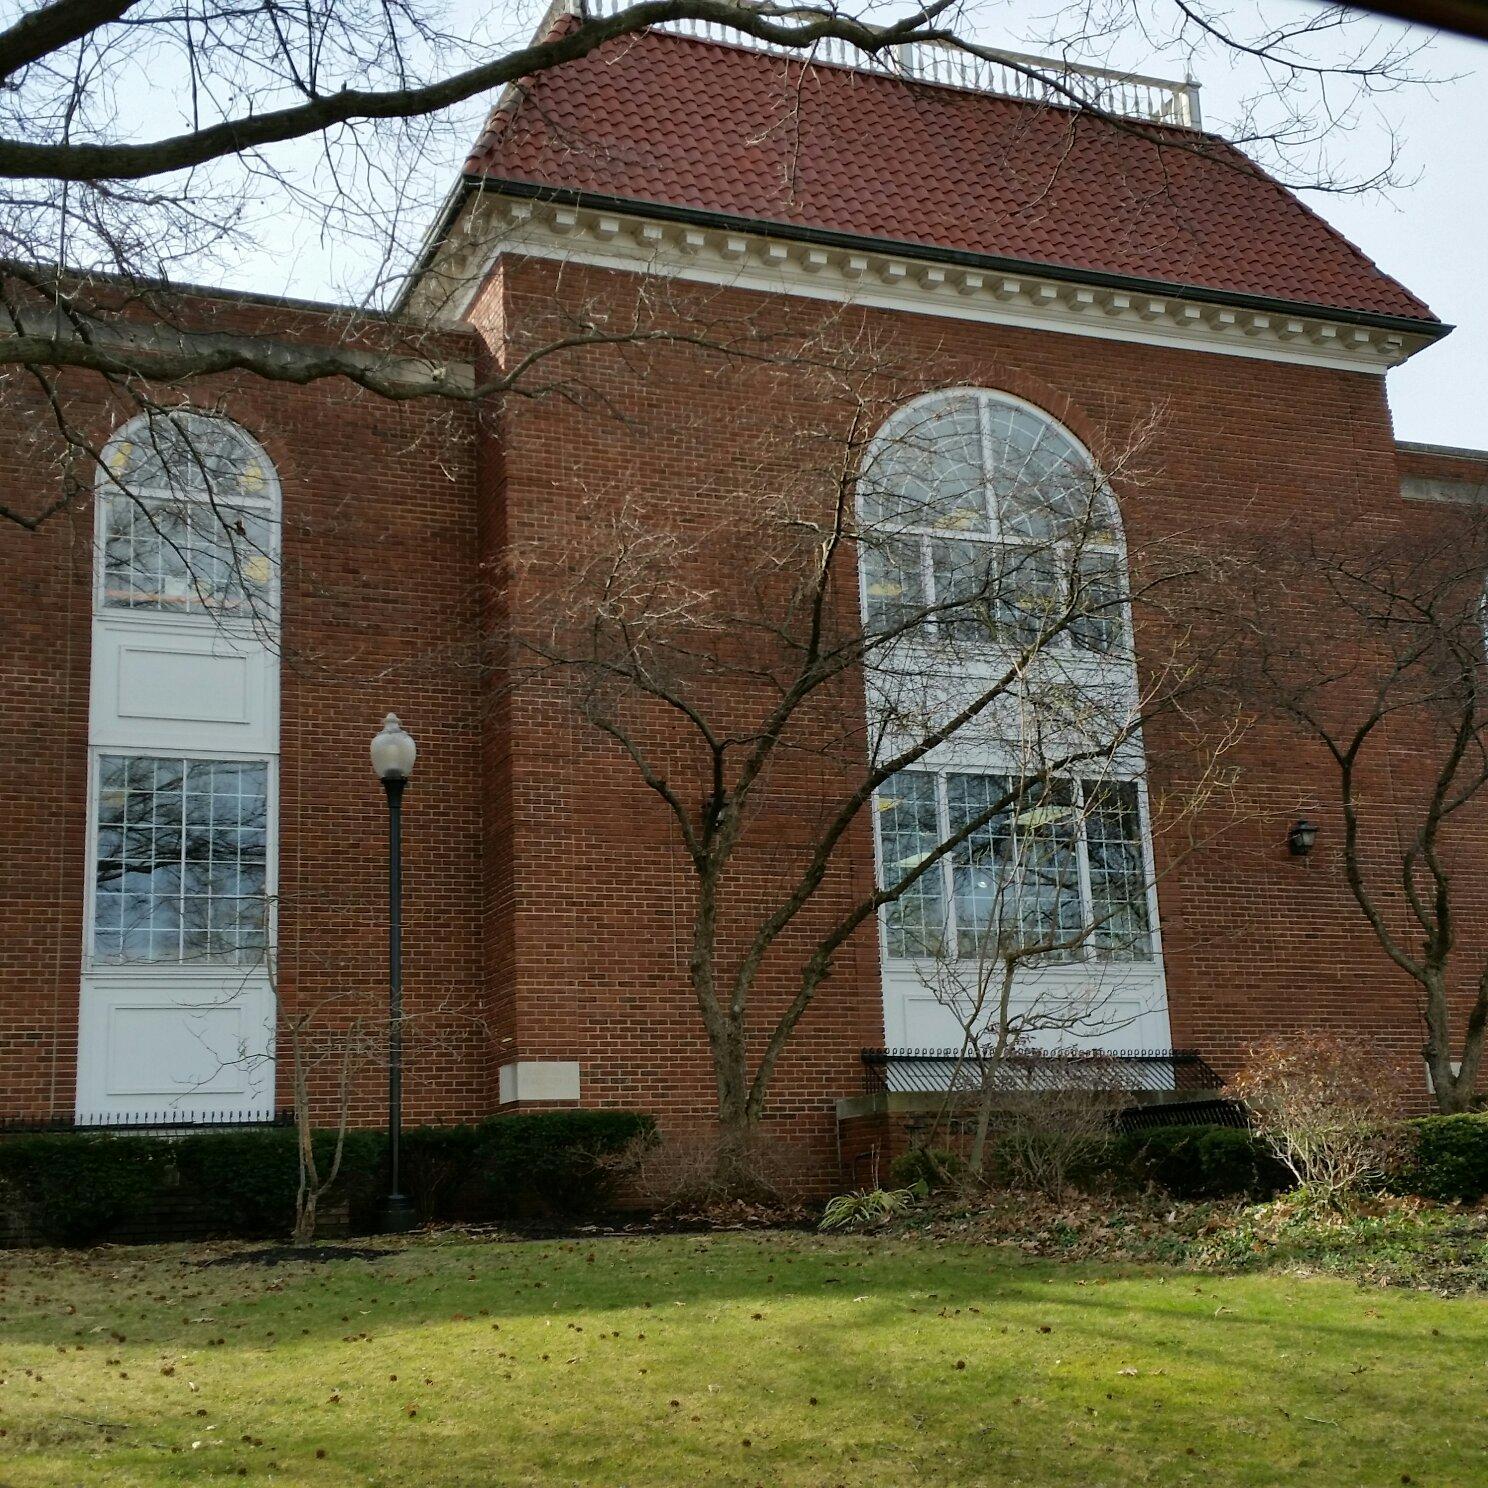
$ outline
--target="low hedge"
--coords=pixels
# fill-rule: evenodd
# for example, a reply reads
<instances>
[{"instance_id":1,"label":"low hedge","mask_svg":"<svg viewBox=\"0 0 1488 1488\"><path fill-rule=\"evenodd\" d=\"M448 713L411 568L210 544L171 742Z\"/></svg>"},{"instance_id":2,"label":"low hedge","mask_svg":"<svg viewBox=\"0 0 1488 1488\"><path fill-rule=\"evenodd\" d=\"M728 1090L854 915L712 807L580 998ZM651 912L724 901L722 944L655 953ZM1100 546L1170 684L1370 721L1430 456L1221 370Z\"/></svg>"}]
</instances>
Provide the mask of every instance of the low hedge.
<instances>
[{"instance_id":1,"label":"low hedge","mask_svg":"<svg viewBox=\"0 0 1488 1488\"><path fill-rule=\"evenodd\" d=\"M82 1245L136 1221L147 1221L159 1196L171 1189L185 1189L198 1219L214 1234L250 1238L286 1233L292 1227L298 1181L297 1133L289 1127L201 1131L174 1138L68 1132L0 1137L0 1230L24 1242ZM605 1160L655 1133L652 1117L621 1111L560 1111L494 1117L476 1124L411 1128L403 1134L403 1180L421 1219L487 1221L534 1215L596 1212L612 1202L616 1165ZM353 1229L373 1229L388 1182L385 1132L357 1130L347 1133L337 1183L322 1200L322 1209L346 1204ZM334 1133L318 1132L314 1138L321 1173L328 1171L334 1150Z\"/></svg>"},{"instance_id":2,"label":"low hedge","mask_svg":"<svg viewBox=\"0 0 1488 1488\"><path fill-rule=\"evenodd\" d=\"M1246 1128L1212 1125L1176 1125L1151 1128L1117 1139L1116 1165L1140 1183L1153 1183L1179 1198L1268 1197L1290 1186L1291 1177L1264 1140Z\"/></svg>"},{"instance_id":3,"label":"low hedge","mask_svg":"<svg viewBox=\"0 0 1488 1488\"><path fill-rule=\"evenodd\" d=\"M1488 1195L1488 1114L1435 1115L1406 1123L1410 1138L1401 1168L1392 1185L1399 1191L1439 1201L1475 1202Z\"/></svg>"},{"instance_id":4,"label":"low hedge","mask_svg":"<svg viewBox=\"0 0 1488 1488\"><path fill-rule=\"evenodd\" d=\"M169 1151L165 1144L147 1137L86 1133L47 1133L0 1138L0 1221L6 1230L23 1241L67 1245L87 1245L114 1226L133 1220L147 1211L153 1196L169 1174Z\"/></svg>"},{"instance_id":5,"label":"low hedge","mask_svg":"<svg viewBox=\"0 0 1488 1488\"><path fill-rule=\"evenodd\" d=\"M472 1125L412 1128L403 1135L404 1183L422 1218L486 1221L537 1215L597 1212L613 1201L617 1157L633 1143L654 1136L655 1124L652 1117L631 1112L574 1110L493 1117Z\"/></svg>"},{"instance_id":6,"label":"low hedge","mask_svg":"<svg viewBox=\"0 0 1488 1488\"><path fill-rule=\"evenodd\" d=\"M209 1228L224 1235L253 1238L283 1233L293 1225L299 1177L298 1141L295 1129L280 1127L191 1133L169 1143L179 1181L192 1192L195 1204ZM321 1200L322 1209L346 1202L354 1226L372 1222L380 1175L385 1165L385 1133L358 1130L346 1132L337 1182ZM334 1155L335 1133L318 1131L313 1138L317 1166L322 1175L328 1174Z\"/></svg>"},{"instance_id":7,"label":"low hedge","mask_svg":"<svg viewBox=\"0 0 1488 1488\"><path fill-rule=\"evenodd\" d=\"M525 1211L571 1213L601 1209L613 1199L616 1176L615 1166L604 1159L618 1155L635 1142L655 1137L654 1118L632 1112L573 1110L492 1118L480 1124L475 1154L480 1188L499 1216Z\"/></svg>"}]
</instances>

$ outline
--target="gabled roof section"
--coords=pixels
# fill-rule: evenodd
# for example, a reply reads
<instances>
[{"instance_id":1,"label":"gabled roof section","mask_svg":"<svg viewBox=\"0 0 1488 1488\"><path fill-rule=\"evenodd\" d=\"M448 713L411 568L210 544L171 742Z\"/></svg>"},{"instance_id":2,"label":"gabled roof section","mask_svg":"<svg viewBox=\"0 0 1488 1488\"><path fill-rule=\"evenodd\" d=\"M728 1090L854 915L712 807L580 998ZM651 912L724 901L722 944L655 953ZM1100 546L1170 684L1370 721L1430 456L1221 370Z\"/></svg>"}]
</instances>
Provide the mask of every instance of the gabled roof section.
<instances>
[{"instance_id":1,"label":"gabled roof section","mask_svg":"<svg viewBox=\"0 0 1488 1488\"><path fill-rule=\"evenodd\" d=\"M1231 145L1211 135L1095 117L1060 107L801 59L653 30L615 42L522 84L498 108L467 161L467 176L767 224L788 237L791 230L825 231L1057 269L1304 306L1439 325L1429 308Z\"/></svg>"}]
</instances>

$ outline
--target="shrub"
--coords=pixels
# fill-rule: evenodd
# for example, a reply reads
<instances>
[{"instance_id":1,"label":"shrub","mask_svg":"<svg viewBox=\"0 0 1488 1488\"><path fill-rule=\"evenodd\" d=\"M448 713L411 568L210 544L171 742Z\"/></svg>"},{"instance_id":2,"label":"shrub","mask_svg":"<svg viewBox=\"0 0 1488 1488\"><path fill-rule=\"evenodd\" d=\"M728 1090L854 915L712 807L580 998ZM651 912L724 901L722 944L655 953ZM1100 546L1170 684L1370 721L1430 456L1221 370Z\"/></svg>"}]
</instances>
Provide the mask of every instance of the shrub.
<instances>
[{"instance_id":1,"label":"shrub","mask_svg":"<svg viewBox=\"0 0 1488 1488\"><path fill-rule=\"evenodd\" d=\"M292 1129L281 1127L192 1133L169 1143L181 1181L190 1188L208 1226L222 1235L257 1237L284 1233L293 1227L298 1179L297 1133ZM355 1220L366 1221L379 1190L387 1137L379 1132L347 1131L340 1172L329 1201L347 1200ZM313 1139L321 1173L328 1172L334 1155L335 1133L316 1132Z\"/></svg>"},{"instance_id":2,"label":"shrub","mask_svg":"<svg viewBox=\"0 0 1488 1488\"><path fill-rule=\"evenodd\" d=\"M1152 1182L1178 1198L1267 1197L1290 1185L1290 1176L1264 1139L1244 1128L1209 1125L1175 1125L1147 1129L1120 1139L1113 1154L1116 1164L1141 1183Z\"/></svg>"},{"instance_id":3,"label":"shrub","mask_svg":"<svg viewBox=\"0 0 1488 1488\"><path fill-rule=\"evenodd\" d=\"M735 1212L738 1205L769 1209L788 1208L813 1186L814 1167L804 1149L757 1133L744 1152L729 1151L726 1160L722 1141L715 1127L657 1133L649 1128L617 1153L601 1160L613 1177L623 1183L627 1193L651 1210L696 1215Z\"/></svg>"},{"instance_id":4,"label":"shrub","mask_svg":"<svg viewBox=\"0 0 1488 1488\"><path fill-rule=\"evenodd\" d=\"M1407 1193L1446 1202L1475 1202L1488 1194L1488 1114L1434 1115L1407 1123L1407 1143L1399 1172L1391 1185Z\"/></svg>"},{"instance_id":5,"label":"shrub","mask_svg":"<svg viewBox=\"0 0 1488 1488\"><path fill-rule=\"evenodd\" d=\"M895 1158L890 1166L890 1179L898 1189L920 1188L924 1192L933 1192L955 1186L965 1172L966 1165L963 1159L955 1153L944 1149L915 1147Z\"/></svg>"},{"instance_id":6,"label":"shrub","mask_svg":"<svg viewBox=\"0 0 1488 1488\"><path fill-rule=\"evenodd\" d=\"M1259 1132L1298 1182L1315 1197L1331 1203L1379 1182L1394 1167L1399 1131L1390 1119L1399 1072L1372 1043L1316 1032L1268 1041L1253 1051L1248 1067L1232 1082L1231 1090L1249 1105Z\"/></svg>"},{"instance_id":7,"label":"shrub","mask_svg":"<svg viewBox=\"0 0 1488 1488\"><path fill-rule=\"evenodd\" d=\"M161 1142L147 1137L64 1132L0 1137L0 1209L20 1238L62 1245L80 1245L92 1242L111 1227L144 1213L168 1166Z\"/></svg>"},{"instance_id":8,"label":"shrub","mask_svg":"<svg viewBox=\"0 0 1488 1488\"><path fill-rule=\"evenodd\" d=\"M401 1161L404 1187L421 1219L481 1218L472 1203L469 1191L477 1174L477 1155L482 1131L477 1125L467 1123L447 1127L423 1126L406 1129L402 1135Z\"/></svg>"},{"instance_id":9,"label":"shrub","mask_svg":"<svg viewBox=\"0 0 1488 1488\"><path fill-rule=\"evenodd\" d=\"M174 1138L64 1132L0 1138L0 1225L23 1241L86 1245L120 1223L150 1215L157 1195L177 1183L190 1194L196 1212L211 1232L248 1238L287 1234L293 1227L299 1175L297 1133L289 1127L200 1131ZM535 1211L568 1213L602 1207L611 1197L615 1171L604 1159L655 1130L651 1117L626 1112L569 1111L494 1118L476 1125L412 1128L404 1134L404 1180L422 1218L495 1218ZM346 1132L338 1180L321 1204L346 1203L353 1228L374 1228L387 1183L385 1132L356 1130ZM336 1133L316 1132L313 1139L320 1172L330 1172Z\"/></svg>"},{"instance_id":10,"label":"shrub","mask_svg":"<svg viewBox=\"0 0 1488 1488\"><path fill-rule=\"evenodd\" d=\"M821 1231L864 1228L885 1224L914 1205L916 1195L912 1187L895 1190L863 1190L837 1196L828 1202L818 1226Z\"/></svg>"},{"instance_id":11,"label":"shrub","mask_svg":"<svg viewBox=\"0 0 1488 1488\"><path fill-rule=\"evenodd\" d=\"M493 1117L479 1124L472 1154L478 1195L488 1203L497 1217L535 1211L568 1213L597 1210L612 1201L617 1172L611 1157L654 1135L655 1123L650 1116L630 1112L576 1110Z\"/></svg>"},{"instance_id":12,"label":"shrub","mask_svg":"<svg viewBox=\"0 0 1488 1488\"><path fill-rule=\"evenodd\" d=\"M1013 1187L1031 1190L1059 1200L1077 1182L1099 1168L1108 1151L1110 1123L1121 1098L1113 1092L1073 1086L1063 1090L1040 1091L1009 1099L1005 1121L997 1133L994 1156L1003 1177Z\"/></svg>"}]
</instances>

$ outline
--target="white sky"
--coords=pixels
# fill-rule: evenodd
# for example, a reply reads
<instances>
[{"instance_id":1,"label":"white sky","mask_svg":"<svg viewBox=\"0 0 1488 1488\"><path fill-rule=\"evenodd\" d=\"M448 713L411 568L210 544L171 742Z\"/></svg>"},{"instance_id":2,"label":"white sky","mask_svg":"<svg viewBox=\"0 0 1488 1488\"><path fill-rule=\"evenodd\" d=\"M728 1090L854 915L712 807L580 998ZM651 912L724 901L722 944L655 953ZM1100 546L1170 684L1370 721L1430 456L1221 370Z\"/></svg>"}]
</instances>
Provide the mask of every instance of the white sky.
<instances>
[{"instance_id":1,"label":"white sky","mask_svg":"<svg viewBox=\"0 0 1488 1488\"><path fill-rule=\"evenodd\" d=\"M1457 329L1388 377L1398 438L1488 449L1488 310L1481 288L1488 261L1488 44L1380 22L1378 32L1430 41L1416 68L1447 82L1401 89L1372 99L1349 129L1330 135L1326 145L1335 169L1365 176L1384 163L1391 129L1401 144L1398 188L1359 197L1306 192L1303 199ZM366 276L366 247L323 237L314 223L282 213L274 217L262 251L217 267L219 279L234 286L339 300ZM1047 15L1060 0L968 0L972 33L989 45L1047 52ZM1263 75L1228 51L1196 57L1191 68L1201 83L1206 126L1221 128L1245 94L1264 84ZM451 19L501 39L524 38L543 0L451 0ZM1185 57L1127 29L1098 55L1076 53L1076 58L1174 78L1184 74ZM463 109L459 120L432 152L427 193L437 199L451 182L487 106L484 102ZM1312 0L1266 0L1264 13L1271 19L1316 13ZM1171 19L1171 0L1143 0L1159 19ZM1240 13L1259 0L1233 0Z\"/></svg>"},{"instance_id":2,"label":"white sky","mask_svg":"<svg viewBox=\"0 0 1488 1488\"><path fill-rule=\"evenodd\" d=\"M1387 103L1399 122L1408 167L1420 179L1385 199L1310 199L1310 204L1387 270L1425 300L1439 317L1456 327L1449 336L1388 375L1397 438L1488 449L1488 311L1483 282L1488 273L1488 43L1443 37L1433 45L1432 62L1440 71L1463 74L1459 80L1425 92L1398 95Z\"/></svg>"}]
</instances>

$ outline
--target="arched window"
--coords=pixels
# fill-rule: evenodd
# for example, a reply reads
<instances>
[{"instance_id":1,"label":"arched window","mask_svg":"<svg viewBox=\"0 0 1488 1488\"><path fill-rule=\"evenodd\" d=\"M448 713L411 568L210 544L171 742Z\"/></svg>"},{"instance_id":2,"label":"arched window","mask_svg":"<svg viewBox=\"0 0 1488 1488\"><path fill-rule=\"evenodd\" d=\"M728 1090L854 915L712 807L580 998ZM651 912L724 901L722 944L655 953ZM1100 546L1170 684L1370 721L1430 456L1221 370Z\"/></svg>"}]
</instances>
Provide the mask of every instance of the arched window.
<instances>
[{"instance_id":1,"label":"arched window","mask_svg":"<svg viewBox=\"0 0 1488 1488\"><path fill-rule=\"evenodd\" d=\"M955 390L918 400L895 412L874 440L858 488L866 622L873 630L985 647L988 641L1104 655L1123 649L1125 563L1113 497L1090 458L1067 432L1041 412L1004 395L978 390Z\"/></svg>"},{"instance_id":2,"label":"arched window","mask_svg":"<svg viewBox=\"0 0 1488 1488\"><path fill-rule=\"evenodd\" d=\"M893 414L873 442L859 483L858 506L864 622L870 633L896 638L869 657L869 707L884 698L882 726L901 750L918 709L899 704L884 675L911 679L904 696L929 695L912 684L927 677L943 697L962 698L985 686L986 660L1021 651L1035 663L1017 687L1017 704L970 742L954 738L884 784L876 799L880 878L887 887L975 822L969 836L884 909L884 949L887 962L1009 954L1041 967L1153 960L1156 944L1139 746L1085 751L1068 743L1071 720L1108 715L1112 696L1128 697L1134 672L1126 612L1126 563L1114 497L1087 452L1049 416L1005 394L963 388L919 399ZM1049 770L1047 739L1025 714L1046 704L1061 709L1069 767ZM1025 744L1031 726L1041 750L1033 771ZM906 1026L906 1042L922 1041Z\"/></svg>"},{"instance_id":3,"label":"arched window","mask_svg":"<svg viewBox=\"0 0 1488 1488\"><path fill-rule=\"evenodd\" d=\"M278 481L272 464L258 444L232 420L202 412L180 410L138 417L116 432L103 451L98 481L101 548L99 608L263 618L272 605L277 546Z\"/></svg>"}]
</instances>

